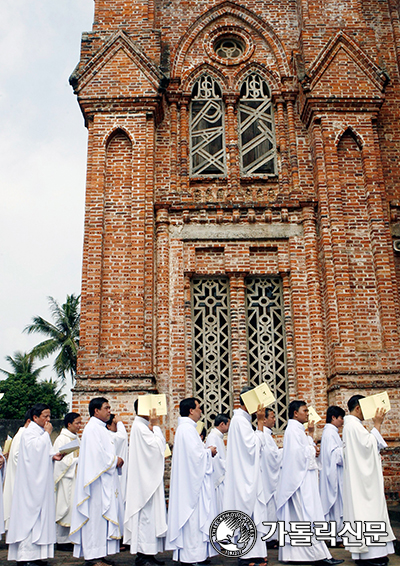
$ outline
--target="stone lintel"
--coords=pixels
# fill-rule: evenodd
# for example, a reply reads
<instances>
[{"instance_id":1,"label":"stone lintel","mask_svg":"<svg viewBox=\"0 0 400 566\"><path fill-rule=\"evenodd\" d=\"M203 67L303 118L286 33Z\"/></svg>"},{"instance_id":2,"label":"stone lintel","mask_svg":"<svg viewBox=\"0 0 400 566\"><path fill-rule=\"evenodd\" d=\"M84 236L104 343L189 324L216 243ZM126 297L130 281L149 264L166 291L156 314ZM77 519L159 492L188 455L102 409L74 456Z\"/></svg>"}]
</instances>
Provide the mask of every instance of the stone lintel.
<instances>
[{"instance_id":1,"label":"stone lintel","mask_svg":"<svg viewBox=\"0 0 400 566\"><path fill-rule=\"evenodd\" d=\"M173 238L178 238L183 240L252 240L287 239L291 237L298 237L303 235L303 226L296 224L273 223L264 225L251 225L247 224L239 225L202 225L193 223L188 225L180 226L170 226L170 233Z\"/></svg>"}]
</instances>

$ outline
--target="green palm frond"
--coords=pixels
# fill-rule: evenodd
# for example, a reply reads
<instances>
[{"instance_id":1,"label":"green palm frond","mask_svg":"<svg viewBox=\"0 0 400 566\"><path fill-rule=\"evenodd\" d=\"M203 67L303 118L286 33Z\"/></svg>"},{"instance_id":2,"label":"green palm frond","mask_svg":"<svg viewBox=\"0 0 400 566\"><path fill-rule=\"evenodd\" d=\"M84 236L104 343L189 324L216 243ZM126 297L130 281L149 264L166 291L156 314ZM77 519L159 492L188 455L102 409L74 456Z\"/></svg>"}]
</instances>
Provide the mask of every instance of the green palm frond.
<instances>
[{"instance_id":1,"label":"green palm frond","mask_svg":"<svg viewBox=\"0 0 400 566\"><path fill-rule=\"evenodd\" d=\"M65 380L67 372L71 374L72 380L76 374L77 358L77 353L79 345L79 336L80 314L79 309L80 295L71 295L67 295L65 303L60 306L58 302L52 297L48 297L50 311L52 316L52 321L50 322L39 316L34 317L31 324L23 330L29 334L34 333L39 333L45 335L48 339L43 341L33 348L32 355L37 358L42 359L54 353L59 352L54 363L54 369L61 380Z\"/></svg>"}]
</instances>

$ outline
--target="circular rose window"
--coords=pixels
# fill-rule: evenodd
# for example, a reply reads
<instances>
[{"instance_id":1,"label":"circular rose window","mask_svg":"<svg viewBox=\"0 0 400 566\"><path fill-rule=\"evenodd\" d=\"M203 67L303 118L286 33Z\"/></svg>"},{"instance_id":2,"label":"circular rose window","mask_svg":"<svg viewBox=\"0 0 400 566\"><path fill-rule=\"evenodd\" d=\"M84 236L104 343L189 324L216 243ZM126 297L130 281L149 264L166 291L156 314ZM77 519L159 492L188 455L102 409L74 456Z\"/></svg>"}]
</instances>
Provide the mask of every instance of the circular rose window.
<instances>
[{"instance_id":1,"label":"circular rose window","mask_svg":"<svg viewBox=\"0 0 400 566\"><path fill-rule=\"evenodd\" d=\"M251 37L249 33L241 28L234 26L219 26L210 32L207 40L205 43L205 48L210 58L219 63L227 66L238 65L247 60L252 54L254 50L254 45Z\"/></svg>"},{"instance_id":2,"label":"circular rose window","mask_svg":"<svg viewBox=\"0 0 400 566\"><path fill-rule=\"evenodd\" d=\"M223 37L216 40L213 47L216 55L224 59L235 59L239 58L245 53L246 47L242 41L235 37Z\"/></svg>"}]
</instances>

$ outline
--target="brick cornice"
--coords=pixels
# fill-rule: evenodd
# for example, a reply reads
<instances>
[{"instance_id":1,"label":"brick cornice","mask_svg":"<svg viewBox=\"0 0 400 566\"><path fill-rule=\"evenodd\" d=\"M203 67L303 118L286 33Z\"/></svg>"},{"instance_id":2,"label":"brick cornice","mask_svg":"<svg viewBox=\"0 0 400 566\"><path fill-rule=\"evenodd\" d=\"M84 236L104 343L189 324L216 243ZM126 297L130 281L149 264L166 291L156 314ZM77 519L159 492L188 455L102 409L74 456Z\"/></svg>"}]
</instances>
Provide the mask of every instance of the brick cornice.
<instances>
[{"instance_id":1,"label":"brick cornice","mask_svg":"<svg viewBox=\"0 0 400 566\"><path fill-rule=\"evenodd\" d=\"M150 60L131 38L122 30L117 30L105 43L97 53L81 68L78 65L70 77L70 84L73 86L75 94L79 94L82 89L86 86L105 64L112 59L115 54L122 48L132 61L144 74L153 86L156 92L160 89L160 87L166 79L164 75Z\"/></svg>"}]
</instances>

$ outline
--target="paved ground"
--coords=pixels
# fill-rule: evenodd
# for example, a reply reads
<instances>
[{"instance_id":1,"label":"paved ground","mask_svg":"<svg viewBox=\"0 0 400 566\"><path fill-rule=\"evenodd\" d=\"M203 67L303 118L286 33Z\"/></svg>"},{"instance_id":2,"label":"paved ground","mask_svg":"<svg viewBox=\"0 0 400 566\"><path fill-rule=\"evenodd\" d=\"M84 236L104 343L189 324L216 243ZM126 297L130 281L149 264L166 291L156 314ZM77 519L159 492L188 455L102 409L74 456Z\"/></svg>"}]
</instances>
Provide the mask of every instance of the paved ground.
<instances>
[{"instance_id":1,"label":"paved ground","mask_svg":"<svg viewBox=\"0 0 400 566\"><path fill-rule=\"evenodd\" d=\"M85 560L81 559L74 559L70 552L55 551L55 558L48 561L48 566L83 566ZM130 554L128 550L112 557L117 566L134 566L134 562L135 556ZM354 562L352 561L349 553L343 549L335 548L330 550L334 558L345 559L343 566L354 566ZM212 557L211 566L236 566L238 562L234 559L227 559L220 556ZM0 545L0 566L16 566L16 561L7 561L7 548L3 541ZM278 550L273 549L268 551L268 558L269 566L276 566L280 564L278 560ZM166 566L173 566L172 556L172 552L165 552L162 556L166 562ZM400 555L390 555L390 566L400 566ZM391 524L399 541L400 541L400 522L395 521Z\"/></svg>"}]
</instances>

